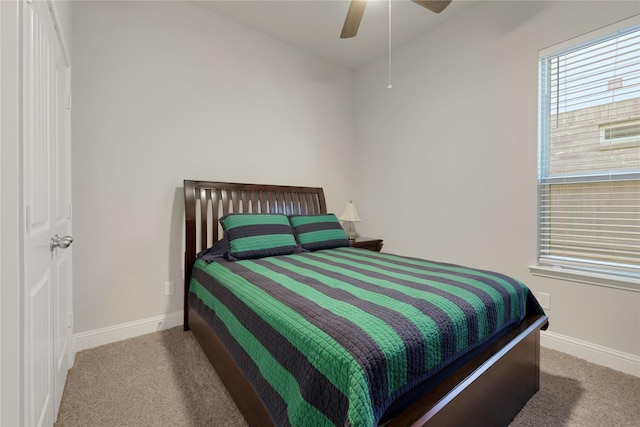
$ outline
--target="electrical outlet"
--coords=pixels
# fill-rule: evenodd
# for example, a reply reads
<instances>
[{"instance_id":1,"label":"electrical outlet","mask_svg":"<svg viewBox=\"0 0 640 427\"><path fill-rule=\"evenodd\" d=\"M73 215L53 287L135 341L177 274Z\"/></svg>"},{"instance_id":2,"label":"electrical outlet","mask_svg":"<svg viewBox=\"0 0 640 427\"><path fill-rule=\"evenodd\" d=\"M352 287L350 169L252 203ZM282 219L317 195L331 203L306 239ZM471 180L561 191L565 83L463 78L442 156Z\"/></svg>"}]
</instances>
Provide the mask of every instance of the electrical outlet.
<instances>
[{"instance_id":1,"label":"electrical outlet","mask_svg":"<svg viewBox=\"0 0 640 427\"><path fill-rule=\"evenodd\" d=\"M169 296L174 295L175 287L174 282L172 281L166 281L164 284L164 294L165 296Z\"/></svg>"},{"instance_id":2,"label":"electrical outlet","mask_svg":"<svg viewBox=\"0 0 640 427\"><path fill-rule=\"evenodd\" d=\"M538 298L537 298L539 302L543 309L550 309L550 294L541 292L540 291L537 295Z\"/></svg>"}]
</instances>

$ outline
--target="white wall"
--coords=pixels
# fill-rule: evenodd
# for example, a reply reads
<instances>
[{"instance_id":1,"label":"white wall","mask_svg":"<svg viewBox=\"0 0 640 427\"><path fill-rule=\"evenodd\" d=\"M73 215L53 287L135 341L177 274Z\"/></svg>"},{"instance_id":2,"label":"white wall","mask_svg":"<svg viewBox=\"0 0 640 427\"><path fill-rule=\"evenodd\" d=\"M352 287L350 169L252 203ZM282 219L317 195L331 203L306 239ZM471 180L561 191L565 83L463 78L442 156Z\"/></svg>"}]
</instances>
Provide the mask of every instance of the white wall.
<instances>
[{"instance_id":1,"label":"white wall","mask_svg":"<svg viewBox=\"0 0 640 427\"><path fill-rule=\"evenodd\" d=\"M359 70L356 75L357 137L355 183L356 200L363 222L357 225L361 234L384 238L386 251L498 270L519 277L535 291L551 294L550 331L594 349L601 347L619 356L631 355L637 366L640 355L640 293L530 276L528 266L536 263L537 66L538 50L639 13L638 2L497 2L478 3L451 21L393 51L393 90L387 90L387 57L382 58Z\"/></svg>"},{"instance_id":2,"label":"white wall","mask_svg":"<svg viewBox=\"0 0 640 427\"><path fill-rule=\"evenodd\" d=\"M356 71L356 85L351 72L192 5L169 2L74 2L73 138L74 190L74 292L75 332L79 333L174 312L182 309L182 179L198 179L324 186L330 210L339 212L348 198L356 201L364 221L356 225L360 234L384 238L387 251L499 270L524 280L534 291L551 293L551 333L617 356L629 356L636 365L640 355L640 294L531 276L527 268L536 262L537 61L538 50L640 12L637 2L495 2L480 3L441 27L393 51L393 90L387 90L387 57ZM174 297L163 297L164 280L176 281Z\"/></svg>"},{"instance_id":3,"label":"white wall","mask_svg":"<svg viewBox=\"0 0 640 427\"><path fill-rule=\"evenodd\" d=\"M73 30L74 50L72 130L74 222L74 293L75 333L80 333L182 310L183 208L182 179L191 179L314 186L324 187L329 210L338 212L352 195L348 193L349 167L347 154L354 140L352 72L246 28L192 4L179 2L115 2L74 2ZM176 281L175 296L164 297L164 281Z\"/></svg>"}]
</instances>

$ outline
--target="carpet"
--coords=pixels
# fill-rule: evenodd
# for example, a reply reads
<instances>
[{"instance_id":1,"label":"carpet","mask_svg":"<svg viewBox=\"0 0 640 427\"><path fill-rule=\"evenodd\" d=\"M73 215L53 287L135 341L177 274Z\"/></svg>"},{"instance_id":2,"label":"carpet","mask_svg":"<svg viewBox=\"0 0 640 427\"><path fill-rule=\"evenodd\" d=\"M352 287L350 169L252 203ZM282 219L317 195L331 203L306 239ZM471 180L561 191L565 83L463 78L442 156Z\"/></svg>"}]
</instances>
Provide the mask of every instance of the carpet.
<instances>
[{"instance_id":1,"label":"carpet","mask_svg":"<svg viewBox=\"0 0 640 427\"><path fill-rule=\"evenodd\" d=\"M244 420L191 333L178 327L83 351L77 353L74 367L69 372L57 421L54 427L179 426L247 426ZM509 427L577 426L581 427L622 426L640 426L640 378L590 363L563 353L542 347L541 352L541 387L512 422Z\"/></svg>"}]
</instances>

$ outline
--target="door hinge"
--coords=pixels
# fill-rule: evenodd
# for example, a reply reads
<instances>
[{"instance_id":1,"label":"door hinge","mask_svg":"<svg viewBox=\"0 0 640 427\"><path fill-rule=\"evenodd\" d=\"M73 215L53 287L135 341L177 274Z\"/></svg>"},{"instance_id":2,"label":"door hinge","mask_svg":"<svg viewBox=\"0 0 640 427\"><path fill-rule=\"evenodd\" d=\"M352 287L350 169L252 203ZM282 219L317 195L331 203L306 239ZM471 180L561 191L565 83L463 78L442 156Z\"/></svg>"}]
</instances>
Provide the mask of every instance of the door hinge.
<instances>
[{"instance_id":1,"label":"door hinge","mask_svg":"<svg viewBox=\"0 0 640 427\"><path fill-rule=\"evenodd\" d=\"M30 233L31 225L30 221L31 211L30 205L26 205L25 208L25 213L26 219L25 217L26 225L26 232L27 234Z\"/></svg>"},{"instance_id":2,"label":"door hinge","mask_svg":"<svg viewBox=\"0 0 640 427\"><path fill-rule=\"evenodd\" d=\"M72 205L70 204L68 205L67 206L67 219L71 219L72 217Z\"/></svg>"},{"instance_id":3,"label":"door hinge","mask_svg":"<svg viewBox=\"0 0 640 427\"><path fill-rule=\"evenodd\" d=\"M67 110L71 110L72 108L72 96L69 94L67 97L67 103L66 108Z\"/></svg>"},{"instance_id":4,"label":"door hinge","mask_svg":"<svg viewBox=\"0 0 640 427\"><path fill-rule=\"evenodd\" d=\"M73 312L69 312L68 315L68 328L72 328L73 326Z\"/></svg>"}]
</instances>

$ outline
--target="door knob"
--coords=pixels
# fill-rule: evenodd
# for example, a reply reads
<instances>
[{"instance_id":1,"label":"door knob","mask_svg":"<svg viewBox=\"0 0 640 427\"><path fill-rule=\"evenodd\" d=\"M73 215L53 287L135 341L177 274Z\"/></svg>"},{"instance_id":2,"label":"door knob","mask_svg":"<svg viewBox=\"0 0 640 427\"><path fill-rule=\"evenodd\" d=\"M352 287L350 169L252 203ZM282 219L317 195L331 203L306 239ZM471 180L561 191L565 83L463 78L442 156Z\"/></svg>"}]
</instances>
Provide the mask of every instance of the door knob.
<instances>
[{"instance_id":1,"label":"door knob","mask_svg":"<svg viewBox=\"0 0 640 427\"><path fill-rule=\"evenodd\" d=\"M59 248L64 249L69 247L73 241L73 238L70 236L59 237L57 234L55 236L51 238L50 243L50 249L52 252L55 248Z\"/></svg>"}]
</instances>

